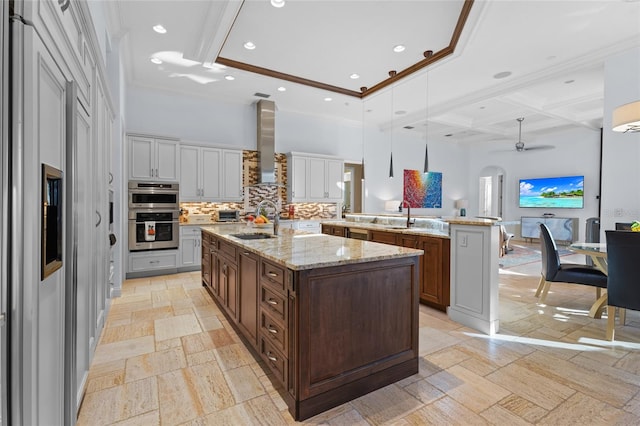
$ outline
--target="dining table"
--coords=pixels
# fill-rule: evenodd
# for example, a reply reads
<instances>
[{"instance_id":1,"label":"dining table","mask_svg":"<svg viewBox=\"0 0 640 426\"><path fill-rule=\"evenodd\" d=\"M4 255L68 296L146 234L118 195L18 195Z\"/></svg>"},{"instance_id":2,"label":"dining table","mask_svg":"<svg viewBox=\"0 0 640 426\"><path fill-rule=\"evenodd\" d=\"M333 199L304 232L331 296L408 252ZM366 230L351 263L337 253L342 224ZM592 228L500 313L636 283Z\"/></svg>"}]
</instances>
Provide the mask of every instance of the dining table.
<instances>
[{"instance_id":1,"label":"dining table","mask_svg":"<svg viewBox=\"0 0 640 426\"><path fill-rule=\"evenodd\" d=\"M607 275L608 274L607 253L606 243L575 242L569 245L568 249L578 254L583 254L591 258L595 267ZM596 300L590 309L589 316L597 319L601 318L603 312L607 304L607 296L606 291L603 295L600 288L596 288Z\"/></svg>"}]
</instances>

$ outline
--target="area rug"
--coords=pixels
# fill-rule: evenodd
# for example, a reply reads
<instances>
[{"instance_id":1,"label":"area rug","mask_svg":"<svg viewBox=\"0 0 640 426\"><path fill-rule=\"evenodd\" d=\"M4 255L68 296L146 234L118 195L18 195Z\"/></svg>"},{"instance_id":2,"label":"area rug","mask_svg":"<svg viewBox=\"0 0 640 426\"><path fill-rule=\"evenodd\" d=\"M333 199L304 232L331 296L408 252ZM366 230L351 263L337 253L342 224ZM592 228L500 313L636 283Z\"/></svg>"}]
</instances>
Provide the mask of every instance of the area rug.
<instances>
[{"instance_id":1,"label":"area rug","mask_svg":"<svg viewBox=\"0 0 640 426\"><path fill-rule=\"evenodd\" d=\"M499 265L501 269L506 269L530 263L541 261L541 252L539 247L535 247L516 244L511 242L509 247L513 250L499 259ZM560 256L572 254L572 252L563 247L558 247L558 251Z\"/></svg>"}]
</instances>

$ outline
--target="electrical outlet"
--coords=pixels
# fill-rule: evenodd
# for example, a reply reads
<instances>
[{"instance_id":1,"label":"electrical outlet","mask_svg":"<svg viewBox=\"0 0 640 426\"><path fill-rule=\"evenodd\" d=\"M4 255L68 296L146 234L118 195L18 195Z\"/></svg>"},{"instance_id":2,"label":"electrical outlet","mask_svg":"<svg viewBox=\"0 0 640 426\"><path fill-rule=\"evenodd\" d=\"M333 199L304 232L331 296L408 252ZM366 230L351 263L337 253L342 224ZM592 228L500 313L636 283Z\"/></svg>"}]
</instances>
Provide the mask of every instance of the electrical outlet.
<instances>
[{"instance_id":1,"label":"electrical outlet","mask_svg":"<svg viewBox=\"0 0 640 426\"><path fill-rule=\"evenodd\" d=\"M615 208L614 211L614 217L622 217L623 215L623 209L621 208Z\"/></svg>"}]
</instances>

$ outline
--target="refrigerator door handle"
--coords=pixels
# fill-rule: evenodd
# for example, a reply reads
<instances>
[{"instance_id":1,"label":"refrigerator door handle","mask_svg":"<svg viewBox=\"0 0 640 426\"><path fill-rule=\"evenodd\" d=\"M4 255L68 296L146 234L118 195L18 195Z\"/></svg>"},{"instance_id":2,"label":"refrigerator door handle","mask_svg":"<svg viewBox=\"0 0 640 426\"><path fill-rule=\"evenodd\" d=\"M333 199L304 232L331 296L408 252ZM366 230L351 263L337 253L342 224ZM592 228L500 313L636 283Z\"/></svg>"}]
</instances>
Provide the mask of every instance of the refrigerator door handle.
<instances>
[{"instance_id":1,"label":"refrigerator door handle","mask_svg":"<svg viewBox=\"0 0 640 426\"><path fill-rule=\"evenodd\" d=\"M100 212L96 210L96 213L98 217L98 220L95 226L96 227L97 227L101 224L102 218Z\"/></svg>"}]
</instances>

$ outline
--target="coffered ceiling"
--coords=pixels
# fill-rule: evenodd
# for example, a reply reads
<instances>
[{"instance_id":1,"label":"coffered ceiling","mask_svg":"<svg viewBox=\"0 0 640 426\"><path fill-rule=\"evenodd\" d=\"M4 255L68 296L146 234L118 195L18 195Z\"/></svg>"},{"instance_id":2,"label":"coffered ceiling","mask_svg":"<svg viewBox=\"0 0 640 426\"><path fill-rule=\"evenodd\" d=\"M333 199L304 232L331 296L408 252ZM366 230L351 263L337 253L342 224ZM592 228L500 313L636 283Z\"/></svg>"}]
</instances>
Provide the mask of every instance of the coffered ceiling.
<instances>
[{"instance_id":1,"label":"coffered ceiling","mask_svg":"<svg viewBox=\"0 0 640 426\"><path fill-rule=\"evenodd\" d=\"M518 117L524 117L522 139L534 142L539 135L565 128L579 127L595 129L602 127L604 59L640 46L640 2L635 0L488 0L338 1L286 0L284 7L273 7L269 0L221 1L191 0L94 0L103 2L112 35L121 40L128 82L132 85L237 103L254 104L262 93L277 103L278 109L360 122L364 117L382 126L411 127L422 133L426 127L430 136L465 143L518 139ZM167 30L164 34L155 33L151 27L160 24ZM393 52L398 44L406 47L402 53ZM256 48L249 50L243 45L251 41ZM397 77L390 77L389 71L397 71Z\"/></svg>"}]
</instances>

